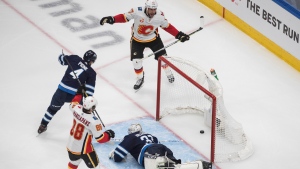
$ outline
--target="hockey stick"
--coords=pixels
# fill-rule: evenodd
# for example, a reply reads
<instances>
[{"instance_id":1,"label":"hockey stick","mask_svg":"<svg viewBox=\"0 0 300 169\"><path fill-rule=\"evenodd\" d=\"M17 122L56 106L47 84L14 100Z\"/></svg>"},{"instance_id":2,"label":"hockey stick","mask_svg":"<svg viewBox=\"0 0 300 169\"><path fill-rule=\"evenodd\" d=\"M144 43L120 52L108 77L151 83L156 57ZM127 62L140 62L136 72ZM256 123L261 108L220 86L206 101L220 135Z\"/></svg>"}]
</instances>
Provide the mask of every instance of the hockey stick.
<instances>
[{"instance_id":1,"label":"hockey stick","mask_svg":"<svg viewBox=\"0 0 300 169\"><path fill-rule=\"evenodd\" d=\"M179 42L180 41L179 39L175 41L156 51L148 55L148 56L141 59L136 62L140 62L148 58L153 55L154 55L159 52ZM203 29L204 23L204 16L200 16L200 27L196 30L189 34L188 35L190 36Z\"/></svg>"},{"instance_id":2,"label":"hockey stick","mask_svg":"<svg viewBox=\"0 0 300 169\"><path fill-rule=\"evenodd\" d=\"M183 140L159 140L160 143L165 142L183 142ZM112 138L111 137L111 141L120 142L124 139Z\"/></svg>"},{"instance_id":3,"label":"hockey stick","mask_svg":"<svg viewBox=\"0 0 300 169\"><path fill-rule=\"evenodd\" d=\"M82 84L78 78L73 68L70 63L66 57L64 57L70 67L78 82L81 87L82 85ZM105 126L99 115L95 109L93 112L94 116L96 114L98 118L105 129ZM86 92L83 93L87 96L88 96ZM64 54L62 49L62 51L63 56Z\"/></svg>"}]
</instances>

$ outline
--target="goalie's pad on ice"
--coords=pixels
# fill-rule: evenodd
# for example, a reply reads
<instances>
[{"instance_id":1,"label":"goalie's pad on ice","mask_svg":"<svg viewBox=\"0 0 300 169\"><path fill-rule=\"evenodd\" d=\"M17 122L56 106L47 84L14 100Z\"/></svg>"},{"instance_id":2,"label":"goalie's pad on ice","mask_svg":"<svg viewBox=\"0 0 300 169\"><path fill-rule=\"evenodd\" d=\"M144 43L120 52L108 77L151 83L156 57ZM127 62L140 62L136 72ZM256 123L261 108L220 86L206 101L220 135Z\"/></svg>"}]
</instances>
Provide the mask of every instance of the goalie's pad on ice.
<instances>
[{"instance_id":1,"label":"goalie's pad on ice","mask_svg":"<svg viewBox=\"0 0 300 169\"><path fill-rule=\"evenodd\" d=\"M187 163L179 164L174 164L176 163L165 156L160 156L148 154L146 151L144 158L144 163L145 169L212 169L212 163L203 161L200 160Z\"/></svg>"},{"instance_id":2,"label":"goalie's pad on ice","mask_svg":"<svg viewBox=\"0 0 300 169\"><path fill-rule=\"evenodd\" d=\"M186 163L175 165L175 169L212 169L212 163L204 161L198 160L197 161L193 161L193 162Z\"/></svg>"},{"instance_id":3,"label":"goalie's pad on ice","mask_svg":"<svg viewBox=\"0 0 300 169\"><path fill-rule=\"evenodd\" d=\"M144 165L145 169L171 169L175 168L175 162L174 162L165 156L156 155L148 154L147 151L144 155Z\"/></svg>"}]
</instances>

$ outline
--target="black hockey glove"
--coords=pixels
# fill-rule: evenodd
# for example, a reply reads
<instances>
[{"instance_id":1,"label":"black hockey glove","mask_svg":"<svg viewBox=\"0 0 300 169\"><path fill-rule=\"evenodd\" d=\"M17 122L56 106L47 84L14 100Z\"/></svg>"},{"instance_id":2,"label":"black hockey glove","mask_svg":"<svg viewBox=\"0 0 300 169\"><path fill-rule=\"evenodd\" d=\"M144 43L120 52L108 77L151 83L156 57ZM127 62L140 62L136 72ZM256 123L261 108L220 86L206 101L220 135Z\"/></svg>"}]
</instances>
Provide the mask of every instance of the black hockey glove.
<instances>
[{"instance_id":1,"label":"black hockey glove","mask_svg":"<svg viewBox=\"0 0 300 169\"><path fill-rule=\"evenodd\" d=\"M114 138L115 136L115 132L113 130L110 129L105 131L109 136L110 138Z\"/></svg>"},{"instance_id":2,"label":"black hockey glove","mask_svg":"<svg viewBox=\"0 0 300 169\"><path fill-rule=\"evenodd\" d=\"M104 25L104 23L114 24L115 22L113 17L111 16L106 16L108 17L103 17L100 21L100 25Z\"/></svg>"},{"instance_id":3,"label":"black hockey glove","mask_svg":"<svg viewBox=\"0 0 300 169\"><path fill-rule=\"evenodd\" d=\"M179 41L184 42L190 39L190 36L185 34L186 33L184 33L180 31L175 37L175 38L181 40Z\"/></svg>"},{"instance_id":4,"label":"black hockey glove","mask_svg":"<svg viewBox=\"0 0 300 169\"><path fill-rule=\"evenodd\" d=\"M85 85L82 85L78 87L77 90L76 94L80 94L83 95L85 93L86 89Z\"/></svg>"}]
</instances>

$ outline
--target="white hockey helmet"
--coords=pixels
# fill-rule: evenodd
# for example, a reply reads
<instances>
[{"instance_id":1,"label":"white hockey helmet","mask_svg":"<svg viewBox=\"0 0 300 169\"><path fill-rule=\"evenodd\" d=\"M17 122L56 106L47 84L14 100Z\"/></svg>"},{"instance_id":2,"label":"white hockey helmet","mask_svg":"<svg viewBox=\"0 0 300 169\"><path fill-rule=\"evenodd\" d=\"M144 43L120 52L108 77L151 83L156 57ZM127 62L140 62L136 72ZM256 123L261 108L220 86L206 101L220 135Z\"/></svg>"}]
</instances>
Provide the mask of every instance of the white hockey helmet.
<instances>
[{"instance_id":1,"label":"white hockey helmet","mask_svg":"<svg viewBox=\"0 0 300 169\"><path fill-rule=\"evenodd\" d=\"M139 124L131 124L128 129L128 134L134 133L137 132L142 132L142 126Z\"/></svg>"},{"instance_id":2,"label":"white hockey helmet","mask_svg":"<svg viewBox=\"0 0 300 169\"><path fill-rule=\"evenodd\" d=\"M145 3L145 7L148 8L153 9L157 9L158 5L158 4L156 0L147 0Z\"/></svg>"},{"instance_id":3,"label":"white hockey helmet","mask_svg":"<svg viewBox=\"0 0 300 169\"><path fill-rule=\"evenodd\" d=\"M94 107L95 105L94 110L95 108L96 107L98 103L96 99L92 96L89 96L85 98L83 102L83 108L87 110L89 110Z\"/></svg>"}]
</instances>

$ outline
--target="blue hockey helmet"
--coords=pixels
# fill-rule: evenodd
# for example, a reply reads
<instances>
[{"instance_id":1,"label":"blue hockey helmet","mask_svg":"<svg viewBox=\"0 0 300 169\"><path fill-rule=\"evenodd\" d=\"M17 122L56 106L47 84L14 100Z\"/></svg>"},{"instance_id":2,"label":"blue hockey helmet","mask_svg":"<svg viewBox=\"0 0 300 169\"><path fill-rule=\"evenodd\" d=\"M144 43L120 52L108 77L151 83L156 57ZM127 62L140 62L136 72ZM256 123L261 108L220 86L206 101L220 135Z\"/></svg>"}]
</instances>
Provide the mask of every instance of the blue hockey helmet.
<instances>
[{"instance_id":1,"label":"blue hockey helmet","mask_svg":"<svg viewBox=\"0 0 300 169\"><path fill-rule=\"evenodd\" d=\"M91 61L95 62L97 58L97 54L93 51L92 50L88 50L84 55L83 60L88 63Z\"/></svg>"}]
</instances>

